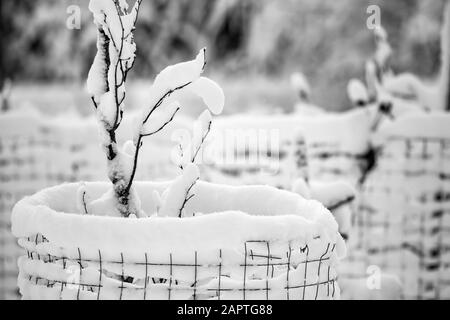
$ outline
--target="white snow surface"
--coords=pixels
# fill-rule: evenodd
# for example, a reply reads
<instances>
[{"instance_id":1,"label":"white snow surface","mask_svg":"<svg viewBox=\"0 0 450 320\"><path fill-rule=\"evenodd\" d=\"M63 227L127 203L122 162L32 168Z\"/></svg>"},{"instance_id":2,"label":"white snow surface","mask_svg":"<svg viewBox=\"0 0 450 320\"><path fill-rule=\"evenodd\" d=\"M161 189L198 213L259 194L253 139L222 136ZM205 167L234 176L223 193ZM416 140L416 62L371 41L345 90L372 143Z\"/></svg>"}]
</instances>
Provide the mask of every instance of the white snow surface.
<instances>
[{"instance_id":1,"label":"white snow surface","mask_svg":"<svg viewBox=\"0 0 450 320\"><path fill-rule=\"evenodd\" d=\"M326 113L321 117L294 115L260 116L250 115L236 115L223 117L219 117L213 122L212 131L220 132L227 129L267 129L279 129L281 139L291 137L293 133L299 131L304 135L308 145L320 143L333 144L339 145L339 150L348 152L357 153L365 152L368 148L371 134L370 129L373 115L369 111L362 109L357 109L342 113Z\"/></svg>"},{"instance_id":2,"label":"white snow surface","mask_svg":"<svg viewBox=\"0 0 450 320\"><path fill-rule=\"evenodd\" d=\"M355 104L359 102L360 103L365 103L367 104L369 100L367 89L363 83L358 79L351 79L348 84L347 89L347 93L350 100Z\"/></svg>"},{"instance_id":3,"label":"white snow surface","mask_svg":"<svg viewBox=\"0 0 450 320\"><path fill-rule=\"evenodd\" d=\"M127 252L128 256L140 255L147 250L155 255L171 252L182 254L200 248L206 250L214 250L218 248L231 249L240 247L244 241L259 239L278 241L298 240L306 244L318 236L323 241L337 243L337 253L339 257L345 256L345 245L338 232L338 226L331 213L315 200L306 200L295 194L263 186L233 187L199 182L196 186L196 196L186 205L186 212L191 215L202 213L198 216L186 218L155 217L140 219L128 219L77 214L77 191L81 184L68 184L44 190L31 197L26 198L15 206L12 216L12 233L21 239L38 233L43 235L56 247L71 248L82 247L87 255L97 256L99 248L104 253ZM155 189L161 194L171 184L165 183L136 183L136 189L142 201L142 208L150 215L159 203L153 202ZM109 183L86 183L86 193L93 198L99 198L109 187Z\"/></svg>"},{"instance_id":4,"label":"white snow surface","mask_svg":"<svg viewBox=\"0 0 450 320\"><path fill-rule=\"evenodd\" d=\"M406 115L393 122L387 123L379 129L378 139L383 140L383 138L394 136L414 138L416 137L421 138L441 138L445 137L450 138L450 114L441 112L435 112L431 113L415 114Z\"/></svg>"}]
</instances>

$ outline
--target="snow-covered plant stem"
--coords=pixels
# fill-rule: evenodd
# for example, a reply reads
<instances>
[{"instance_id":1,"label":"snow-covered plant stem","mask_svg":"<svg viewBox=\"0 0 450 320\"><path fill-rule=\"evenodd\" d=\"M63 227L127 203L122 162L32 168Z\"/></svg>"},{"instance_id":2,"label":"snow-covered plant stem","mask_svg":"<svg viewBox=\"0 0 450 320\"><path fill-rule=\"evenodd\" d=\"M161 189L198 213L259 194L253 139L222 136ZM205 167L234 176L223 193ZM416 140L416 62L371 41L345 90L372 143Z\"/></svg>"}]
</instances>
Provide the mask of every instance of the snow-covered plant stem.
<instances>
[{"instance_id":1,"label":"snow-covered plant stem","mask_svg":"<svg viewBox=\"0 0 450 320\"><path fill-rule=\"evenodd\" d=\"M137 0L132 10L128 12L129 7L125 0L91 0L89 7L94 15L94 21L97 27L97 47L98 51L90 71L87 84L93 104L96 110L102 136L102 142L108 162L108 176L112 183L118 210L123 217L138 213L129 188L130 177L127 172L123 154L119 150L116 138L116 132L119 127L123 117L124 104L126 96L125 84L129 72L134 65L136 46L134 42L133 34L142 0Z\"/></svg>"}]
</instances>

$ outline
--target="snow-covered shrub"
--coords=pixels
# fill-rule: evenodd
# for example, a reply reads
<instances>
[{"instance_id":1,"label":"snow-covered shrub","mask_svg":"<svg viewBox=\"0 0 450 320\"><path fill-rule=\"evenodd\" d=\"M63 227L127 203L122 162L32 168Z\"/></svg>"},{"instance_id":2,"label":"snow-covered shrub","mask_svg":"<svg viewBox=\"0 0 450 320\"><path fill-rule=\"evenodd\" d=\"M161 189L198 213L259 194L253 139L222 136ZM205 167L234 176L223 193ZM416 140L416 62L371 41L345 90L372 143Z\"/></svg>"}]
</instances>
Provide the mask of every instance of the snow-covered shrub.
<instances>
[{"instance_id":1,"label":"snow-covered shrub","mask_svg":"<svg viewBox=\"0 0 450 320\"><path fill-rule=\"evenodd\" d=\"M127 77L134 64L136 47L133 34L138 16L141 0L137 1L129 12L127 1L105 0L91 0L89 7L94 16L94 21L98 29L97 54L92 65L87 82L88 91L91 95L101 129L102 143L108 162L108 176L113 185L112 189L100 198L87 203L82 197L80 207L93 214L100 214L116 212L116 215L126 217L132 216L143 217L143 213L140 209L140 202L133 190L133 182L135 178L140 150L143 145L144 138L158 134L172 121L181 108L180 104L170 98L173 93L183 90L189 90L201 97L211 110L218 115L221 111L224 103L222 90L211 80L201 76L206 65L206 49L202 49L194 60L169 67L162 71L156 78L150 90L149 106L143 112L141 121L136 128L132 141L124 145L123 151L118 148L116 133L122 121L126 96L125 86ZM191 170L187 170L187 175L192 175ZM84 190L80 190L80 194L85 194Z\"/></svg>"},{"instance_id":2,"label":"snow-covered shrub","mask_svg":"<svg viewBox=\"0 0 450 320\"><path fill-rule=\"evenodd\" d=\"M432 112L431 114L406 116L381 129L375 140L381 149L375 169L368 177L363 189L361 213L362 242L367 254L367 265L378 265L383 272L389 272L397 275L403 283L404 289L403 295L407 298L450 298L450 288L447 284L449 271L448 266L449 227L450 223L448 212L450 188L449 178L450 174L450 115Z\"/></svg>"}]
</instances>

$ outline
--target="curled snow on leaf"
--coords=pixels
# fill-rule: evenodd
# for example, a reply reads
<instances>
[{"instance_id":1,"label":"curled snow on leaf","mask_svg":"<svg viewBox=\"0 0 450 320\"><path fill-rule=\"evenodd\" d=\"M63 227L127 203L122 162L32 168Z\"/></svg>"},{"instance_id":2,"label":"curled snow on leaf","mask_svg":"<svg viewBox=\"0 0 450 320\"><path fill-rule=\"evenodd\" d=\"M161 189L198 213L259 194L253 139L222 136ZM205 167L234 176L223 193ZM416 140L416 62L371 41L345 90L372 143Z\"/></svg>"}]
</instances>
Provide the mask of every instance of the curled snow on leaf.
<instances>
[{"instance_id":1,"label":"curled snow on leaf","mask_svg":"<svg viewBox=\"0 0 450 320\"><path fill-rule=\"evenodd\" d=\"M174 90L179 87L188 85L196 81L200 77L203 72L206 61L206 49L202 49L198 54L194 60L177 64L167 67L156 76L152 89L154 94L159 95L163 94L167 91Z\"/></svg>"},{"instance_id":2,"label":"curled snow on leaf","mask_svg":"<svg viewBox=\"0 0 450 320\"><path fill-rule=\"evenodd\" d=\"M196 95L200 97L204 102L208 108L213 114L218 115L222 113L224 106L225 102L225 98L224 93L221 87L217 83L210 79L205 77L200 77L199 79L190 85L188 89Z\"/></svg>"}]
</instances>

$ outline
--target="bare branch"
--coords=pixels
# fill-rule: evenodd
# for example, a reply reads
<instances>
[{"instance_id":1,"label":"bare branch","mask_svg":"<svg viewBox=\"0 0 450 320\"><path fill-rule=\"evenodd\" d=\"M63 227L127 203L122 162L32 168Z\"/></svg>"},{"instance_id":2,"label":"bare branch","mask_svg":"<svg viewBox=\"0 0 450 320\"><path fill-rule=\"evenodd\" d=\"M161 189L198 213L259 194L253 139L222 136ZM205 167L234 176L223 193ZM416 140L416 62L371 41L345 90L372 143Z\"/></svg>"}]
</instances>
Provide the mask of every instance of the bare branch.
<instances>
[{"instance_id":1,"label":"bare branch","mask_svg":"<svg viewBox=\"0 0 450 320\"><path fill-rule=\"evenodd\" d=\"M87 207L86 201L85 199L86 195L86 191L83 191L82 198L83 206L85 214L89 214Z\"/></svg>"},{"instance_id":2,"label":"bare branch","mask_svg":"<svg viewBox=\"0 0 450 320\"><path fill-rule=\"evenodd\" d=\"M182 213L187 203L194 197L195 197L195 194L189 195L191 191L198 181L199 179L197 178L191 185L187 190L185 195L185 199L180 209L179 214L179 218L182 218Z\"/></svg>"},{"instance_id":3,"label":"bare branch","mask_svg":"<svg viewBox=\"0 0 450 320\"><path fill-rule=\"evenodd\" d=\"M163 95L153 107L150 111L146 117L143 122L143 125L147 123L148 120L153 113L155 111L161 106L166 98L170 97L173 93L186 87L193 83L191 82L189 82L185 84L178 87L174 89L170 90Z\"/></svg>"},{"instance_id":4,"label":"bare branch","mask_svg":"<svg viewBox=\"0 0 450 320\"><path fill-rule=\"evenodd\" d=\"M181 108L179 106L172 115L170 119L163 124L159 129L151 133L145 134L140 134L136 148L133 163L132 173L129 180L126 190L130 190L136 173L137 167L140 148L141 148L143 143L142 141L144 137L146 137L154 135L160 132L161 131L174 120L175 117Z\"/></svg>"},{"instance_id":5,"label":"bare branch","mask_svg":"<svg viewBox=\"0 0 450 320\"><path fill-rule=\"evenodd\" d=\"M92 100L95 109L97 110L98 108L98 106L96 102L94 97L91 97L91 102Z\"/></svg>"},{"instance_id":6,"label":"bare branch","mask_svg":"<svg viewBox=\"0 0 450 320\"><path fill-rule=\"evenodd\" d=\"M180 107L178 107L172 115L170 119L163 124L160 128L153 132L152 133L144 134L140 135L143 137L146 137L154 135L160 132L161 131L174 120L174 118L179 111L180 109Z\"/></svg>"},{"instance_id":7,"label":"bare branch","mask_svg":"<svg viewBox=\"0 0 450 320\"><path fill-rule=\"evenodd\" d=\"M209 121L208 127L206 132L203 136L201 142L193 156L191 162L194 163L203 145L206 140L206 139L211 131L212 121Z\"/></svg>"}]
</instances>

